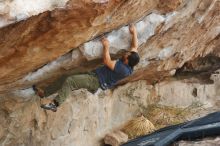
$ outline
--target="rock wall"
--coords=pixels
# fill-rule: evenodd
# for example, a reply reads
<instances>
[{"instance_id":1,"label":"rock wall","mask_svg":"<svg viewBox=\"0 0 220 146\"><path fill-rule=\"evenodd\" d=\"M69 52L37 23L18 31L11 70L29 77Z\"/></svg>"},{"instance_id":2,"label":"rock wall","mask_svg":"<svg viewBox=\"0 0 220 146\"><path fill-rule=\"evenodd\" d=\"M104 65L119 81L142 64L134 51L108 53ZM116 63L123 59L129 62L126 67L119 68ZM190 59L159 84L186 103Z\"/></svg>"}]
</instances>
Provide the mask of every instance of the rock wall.
<instances>
[{"instance_id":1,"label":"rock wall","mask_svg":"<svg viewBox=\"0 0 220 146\"><path fill-rule=\"evenodd\" d=\"M61 145L68 146L72 145L77 146L84 146L88 145L95 146L101 145L103 142L104 135L111 131L120 127L127 121L134 117L143 114L158 127L174 124L202 116L205 114L218 110L220 106L220 95L218 91L220 82L219 74L215 74L215 80L214 84L203 85L196 83L190 83L191 80L177 80L162 82L155 85L147 85L144 80L127 84L118 88L113 91L106 91L104 92L100 90L94 95L83 89L75 91L59 109L56 113L49 111L45 111L40 108L40 97L32 96L30 100L26 101L12 95L1 100L0 114L1 120L0 142L2 146L23 145L39 146L40 145L57 146ZM196 93L195 95L195 89L197 89Z\"/></svg>"},{"instance_id":2,"label":"rock wall","mask_svg":"<svg viewBox=\"0 0 220 146\"><path fill-rule=\"evenodd\" d=\"M103 33L111 31L119 27L139 19L155 10L159 11L163 8L158 8L160 1L148 0L145 1L141 0L121 1L113 0L102 4L87 0L82 1L74 0L69 0L65 9L56 9L52 11L47 11L36 16L34 16L24 21L19 22L0 29L0 45L1 49L0 68L1 75L0 76L1 84L11 83L21 78L26 74L38 68L64 54L77 47L83 43Z\"/></svg>"},{"instance_id":3,"label":"rock wall","mask_svg":"<svg viewBox=\"0 0 220 146\"><path fill-rule=\"evenodd\" d=\"M160 0L81 0L57 1L45 1L44 5L40 0L35 3L32 11L15 11L19 14L10 12L22 2L18 0L0 2L0 21L4 22L4 27L0 28L0 121L0 146L25 145L39 146L52 145L96 146L103 144L102 139L106 133L121 126L125 122L138 115L143 114L159 128L194 118L219 109L219 89L220 85L219 76L220 61L219 37L220 31L220 0L170 0L166 1ZM35 96L31 86L37 84L42 87L47 85L61 75L78 73L91 70L102 63L101 57L102 51L99 39L100 35L105 34L110 41L111 56L116 59L126 50L130 47L130 38L127 25L134 22L138 30L139 48L141 60L133 75L121 81L116 89L104 92L100 90L94 95L83 89L72 92L72 94L56 113L40 109L40 99ZM15 17L17 19L9 19L9 15ZM41 2L43 6L36 9Z\"/></svg>"},{"instance_id":4,"label":"rock wall","mask_svg":"<svg viewBox=\"0 0 220 146\"><path fill-rule=\"evenodd\" d=\"M219 1L194 1L186 0L184 1L174 1L169 1L170 3L160 5L162 1L128 1L124 2L112 1L107 3L101 4L91 2L81 2L76 5L70 5L74 2L69 1L67 5L68 9L57 9L50 12L46 12L15 24L0 29L0 33L2 42L1 45L1 78L0 92L4 93L12 89L22 89L30 87L32 84L41 83L47 79L73 70L73 72L80 72L93 69L101 63L101 57L100 44L95 40L83 44L84 42L101 34L116 29L107 35L112 42L112 38L119 41L116 43L111 43L113 56L128 47L129 38L126 34L127 28L123 27L118 29L117 28L130 22L136 22L139 32L141 61L135 74L129 78L125 79L123 83L140 79L144 79L151 83L161 80L165 77L173 75L176 69L181 68L185 63L198 57L206 56L211 53L215 53L215 55L219 55L219 23L218 21ZM26 74L38 68L46 69L47 75L30 81ZM79 9L88 17L78 19L78 6L86 9ZM85 20L90 20L91 24L87 26L83 25ZM48 63L62 54L66 54L53 62ZM67 11L65 16L71 18L62 18L63 11ZM38 27L43 28L45 21L45 30L39 31ZM91 13L96 10L101 13L100 15ZM72 49L72 59L70 53L67 54L66 53ZM113 5L119 7L113 11ZM111 17L111 23L105 19ZM99 21L102 24L92 24ZM114 49L116 45L121 47ZM49 16L51 21L47 21ZM32 29L27 29L30 25ZM70 23L69 19L74 21ZM90 51L88 47L92 48Z\"/></svg>"},{"instance_id":5,"label":"rock wall","mask_svg":"<svg viewBox=\"0 0 220 146\"><path fill-rule=\"evenodd\" d=\"M203 140L190 142L186 141L182 141L177 144L180 146L208 146L206 145L211 146L219 145L220 143L219 137L214 137L216 138L207 138Z\"/></svg>"},{"instance_id":6,"label":"rock wall","mask_svg":"<svg viewBox=\"0 0 220 146\"><path fill-rule=\"evenodd\" d=\"M24 20L28 18L33 15L36 15L43 12L48 10L52 10L56 8L61 8L65 6L68 0L38 0L34 1L24 0L16 0L12 1L8 0L3 0L5 1L0 1L0 27L3 27L11 23L14 23L19 21Z\"/></svg>"}]
</instances>

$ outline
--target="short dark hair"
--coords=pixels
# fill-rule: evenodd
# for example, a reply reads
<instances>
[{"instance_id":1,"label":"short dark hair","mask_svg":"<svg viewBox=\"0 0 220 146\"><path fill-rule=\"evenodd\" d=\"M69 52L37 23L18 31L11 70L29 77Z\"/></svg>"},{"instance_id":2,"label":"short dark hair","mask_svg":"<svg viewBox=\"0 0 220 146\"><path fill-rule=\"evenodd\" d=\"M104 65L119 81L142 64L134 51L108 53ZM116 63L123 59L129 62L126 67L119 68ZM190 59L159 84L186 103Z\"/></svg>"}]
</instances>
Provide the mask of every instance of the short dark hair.
<instances>
[{"instance_id":1,"label":"short dark hair","mask_svg":"<svg viewBox=\"0 0 220 146\"><path fill-rule=\"evenodd\" d=\"M131 51L130 50L130 55L128 57L128 65L133 68L133 67L139 63L140 58L137 52Z\"/></svg>"}]
</instances>

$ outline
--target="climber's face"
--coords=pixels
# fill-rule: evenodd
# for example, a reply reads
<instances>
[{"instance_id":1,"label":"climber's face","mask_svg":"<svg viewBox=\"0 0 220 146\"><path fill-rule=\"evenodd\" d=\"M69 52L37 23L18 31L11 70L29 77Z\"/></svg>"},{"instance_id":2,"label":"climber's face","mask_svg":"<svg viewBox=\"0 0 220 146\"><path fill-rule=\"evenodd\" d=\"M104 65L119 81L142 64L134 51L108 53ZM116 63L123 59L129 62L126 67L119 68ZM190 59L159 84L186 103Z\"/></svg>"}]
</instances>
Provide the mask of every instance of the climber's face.
<instances>
[{"instance_id":1,"label":"climber's face","mask_svg":"<svg viewBox=\"0 0 220 146\"><path fill-rule=\"evenodd\" d=\"M126 64L128 64L128 56L131 54L130 51L126 52L122 57L122 61Z\"/></svg>"}]
</instances>

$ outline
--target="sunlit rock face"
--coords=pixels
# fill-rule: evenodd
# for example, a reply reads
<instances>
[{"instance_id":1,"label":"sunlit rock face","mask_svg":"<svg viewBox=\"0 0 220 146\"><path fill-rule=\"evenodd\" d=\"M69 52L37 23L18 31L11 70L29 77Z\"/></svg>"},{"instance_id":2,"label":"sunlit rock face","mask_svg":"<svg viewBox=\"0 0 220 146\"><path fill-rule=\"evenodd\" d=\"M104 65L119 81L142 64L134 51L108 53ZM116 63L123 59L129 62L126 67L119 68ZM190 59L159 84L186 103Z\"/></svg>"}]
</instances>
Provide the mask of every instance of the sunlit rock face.
<instances>
[{"instance_id":1,"label":"sunlit rock face","mask_svg":"<svg viewBox=\"0 0 220 146\"><path fill-rule=\"evenodd\" d=\"M205 1L195 0L151 0L73 0L66 1L46 0L25 1L15 0L13 1L0 1L0 101L0 145L8 146L21 145L48 145L54 146L58 145L95 146L101 145L105 134L119 127L125 122L134 117L143 114L153 122L168 121L160 118L167 117L173 120L176 115L162 113L164 109L151 115L151 106L156 105L162 109L167 107L180 108L188 113L182 121L195 118L219 109L220 105L219 97L220 93L219 70L220 66L219 21L220 2L216 0ZM140 62L134 69L134 74L120 82L119 85L126 84L113 90L99 91L93 95L84 89L75 91L72 94L56 113L40 109L40 99L34 95L33 91L30 87L34 84L44 87L56 78L62 75L89 71L102 64L102 46L100 42L100 36L104 34L110 40L110 51L113 58L117 59L126 50L130 49L130 36L128 28L129 23L134 23L138 31ZM200 109L192 112L187 110L195 107ZM162 125L176 124L174 122L169 122Z\"/></svg>"},{"instance_id":2,"label":"sunlit rock face","mask_svg":"<svg viewBox=\"0 0 220 146\"><path fill-rule=\"evenodd\" d=\"M101 45L97 36L109 31L106 35L110 41L112 55L115 55L123 50L129 49L130 39L127 24L131 23L135 23L138 31L139 43L139 48L141 59L134 75L124 80L123 83L140 79L144 79L152 83L174 74L175 70L183 66L186 62L211 53L219 54L218 48L219 44L219 16L217 12L219 11L219 1L177 1L160 5L163 2L157 1L110 1L106 2L82 1L68 1L64 8L56 9L50 12L46 12L0 29L1 40L0 47L1 47L0 54L0 73L0 93L8 92L8 89L28 88L33 84L40 83L48 78L62 74L71 69L79 71L91 70L101 63ZM50 67L51 63L54 59L61 60L62 65L58 64L52 70L48 69L47 74L33 80L27 80L25 76L44 66L44 68ZM64 54L70 51L70 54ZM62 55L66 56L60 59ZM83 13L83 17L79 14ZM71 54L70 50L74 50Z\"/></svg>"},{"instance_id":3,"label":"sunlit rock face","mask_svg":"<svg viewBox=\"0 0 220 146\"><path fill-rule=\"evenodd\" d=\"M23 20L24 20L34 15L37 15L43 12L48 10L52 10L56 8L64 8L68 0L34 0L36 1L30 0L3 0L5 1L0 1L0 27L3 27L11 23L17 22Z\"/></svg>"},{"instance_id":4,"label":"sunlit rock face","mask_svg":"<svg viewBox=\"0 0 220 146\"><path fill-rule=\"evenodd\" d=\"M1 35L0 44L1 49L0 52L0 71L1 73L0 78L1 84L0 91L7 90L5 85L8 84L8 87L17 80L20 79L30 72L35 70L63 55L73 49L75 49L84 43L106 32L110 32L123 26L129 23L137 21L153 12L163 13L163 7L157 7L160 5L160 1L149 0L143 1L144 0L132 1L110 1L103 3L99 3L92 1L82 1L72 0L67 2L65 8L56 9L52 11L48 11L32 17L28 19L5 27L0 29L0 37ZM154 25L150 32L154 32ZM16 85L11 85L14 87L19 87ZM177 8L180 5L176 5ZM146 35L150 37L150 34ZM85 61L80 63L86 63Z\"/></svg>"},{"instance_id":5,"label":"sunlit rock face","mask_svg":"<svg viewBox=\"0 0 220 146\"><path fill-rule=\"evenodd\" d=\"M139 46L146 42L155 32L154 32L157 26L163 22L164 22L165 18L161 15L156 14L152 13L145 17L141 20L134 24L137 29L138 37L138 44ZM110 53L112 54L116 54L120 51L125 50L129 50L130 48L131 39L128 25L117 30L115 30L111 32L105 36L109 41L110 45ZM87 42L83 44L80 48L80 49L83 53L83 54L87 59L88 60L92 60L102 56L102 43L100 42L100 38L98 38L98 39Z\"/></svg>"}]
</instances>

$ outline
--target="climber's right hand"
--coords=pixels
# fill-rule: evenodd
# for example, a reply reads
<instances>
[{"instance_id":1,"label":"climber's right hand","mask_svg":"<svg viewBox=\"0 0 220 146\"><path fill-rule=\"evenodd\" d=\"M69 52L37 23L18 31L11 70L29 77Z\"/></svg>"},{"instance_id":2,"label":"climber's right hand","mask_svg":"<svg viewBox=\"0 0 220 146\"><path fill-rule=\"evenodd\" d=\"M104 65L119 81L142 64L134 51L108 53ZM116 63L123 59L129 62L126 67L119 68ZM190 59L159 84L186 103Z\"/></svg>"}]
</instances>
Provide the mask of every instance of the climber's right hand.
<instances>
[{"instance_id":1,"label":"climber's right hand","mask_svg":"<svg viewBox=\"0 0 220 146\"><path fill-rule=\"evenodd\" d=\"M106 37L102 37L101 41L103 45L103 46L108 48L109 46L109 42L107 38Z\"/></svg>"},{"instance_id":2,"label":"climber's right hand","mask_svg":"<svg viewBox=\"0 0 220 146\"><path fill-rule=\"evenodd\" d=\"M136 33L136 29L134 25L135 24L130 24L129 26L129 30L131 34L132 34Z\"/></svg>"}]
</instances>

